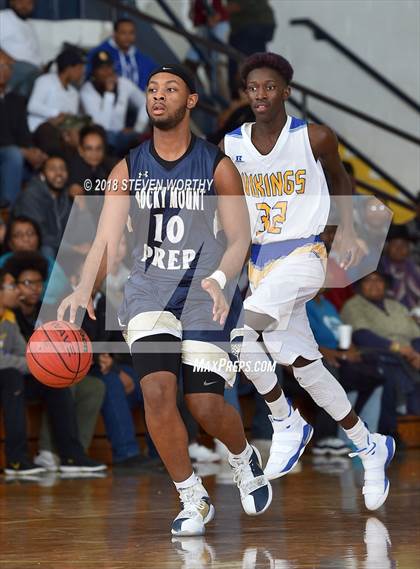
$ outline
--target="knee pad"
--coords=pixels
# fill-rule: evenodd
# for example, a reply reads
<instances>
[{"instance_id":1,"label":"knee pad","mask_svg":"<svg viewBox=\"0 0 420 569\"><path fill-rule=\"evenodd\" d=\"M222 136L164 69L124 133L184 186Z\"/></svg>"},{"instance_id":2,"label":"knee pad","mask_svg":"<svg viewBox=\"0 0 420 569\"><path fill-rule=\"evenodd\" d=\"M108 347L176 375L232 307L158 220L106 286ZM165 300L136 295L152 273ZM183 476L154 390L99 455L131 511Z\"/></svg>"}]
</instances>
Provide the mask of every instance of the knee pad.
<instances>
[{"instance_id":1,"label":"knee pad","mask_svg":"<svg viewBox=\"0 0 420 569\"><path fill-rule=\"evenodd\" d=\"M341 421L352 409L351 405L343 388L334 376L326 369L321 360L317 360L306 366L302 367L293 367L294 376L302 388L306 390L317 405L322 408L336 421Z\"/></svg>"},{"instance_id":2,"label":"knee pad","mask_svg":"<svg viewBox=\"0 0 420 569\"><path fill-rule=\"evenodd\" d=\"M158 335L149 336L135 341L131 346L133 367L137 375L140 380L147 375L153 373L161 371L165 371L173 373L178 377L181 363L181 341L177 338L169 334L156 334ZM167 353L162 353L161 342L170 342L174 344L174 350ZM178 343L179 350L175 349Z\"/></svg>"},{"instance_id":3,"label":"knee pad","mask_svg":"<svg viewBox=\"0 0 420 569\"><path fill-rule=\"evenodd\" d=\"M260 333L245 325L244 328L232 331L231 339L232 347L232 352L238 359L238 369L244 373L248 380L253 383L259 394L264 395L270 392L276 386L278 379L275 370L275 363L267 353Z\"/></svg>"}]
</instances>

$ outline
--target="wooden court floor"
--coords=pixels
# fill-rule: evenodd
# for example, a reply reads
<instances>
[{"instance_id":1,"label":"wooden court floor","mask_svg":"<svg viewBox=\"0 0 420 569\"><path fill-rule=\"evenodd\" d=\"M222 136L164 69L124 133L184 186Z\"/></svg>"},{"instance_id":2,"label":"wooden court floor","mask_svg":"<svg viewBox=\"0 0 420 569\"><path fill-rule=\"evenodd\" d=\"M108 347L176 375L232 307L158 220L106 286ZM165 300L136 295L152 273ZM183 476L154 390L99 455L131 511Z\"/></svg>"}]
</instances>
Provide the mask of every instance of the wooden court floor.
<instances>
[{"instance_id":1,"label":"wooden court floor","mask_svg":"<svg viewBox=\"0 0 420 569\"><path fill-rule=\"evenodd\" d=\"M305 456L298 471L274 482L274 499L271 507L262 517L252 518L242 513L236 488L231 485L230 472L222 465L203 465L201 474L216 506L216 519L208 525L205 538L185 538L172 542L169 532L170 523L178 511L177 497L167 476L163 474L108 475L103 478L64 479L49 475L25 481L0 479L0 569L46 568L51 569L261 569L392 569L420 569L420 450L411 450L395 459L389 471L391 493L385 506L375 514L365 511L360 490L362 472L360 463L345 460L341 463L314 464L311 456Z\"/></svg>"}]
</instances>

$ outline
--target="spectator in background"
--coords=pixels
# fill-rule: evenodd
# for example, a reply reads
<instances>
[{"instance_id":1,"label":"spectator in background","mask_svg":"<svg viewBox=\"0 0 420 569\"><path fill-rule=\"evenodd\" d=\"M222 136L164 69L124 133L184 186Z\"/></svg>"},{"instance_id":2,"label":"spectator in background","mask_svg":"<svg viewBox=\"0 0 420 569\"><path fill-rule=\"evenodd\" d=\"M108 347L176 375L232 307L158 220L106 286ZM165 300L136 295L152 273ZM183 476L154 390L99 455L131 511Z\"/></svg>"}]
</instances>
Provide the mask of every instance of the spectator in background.
<instances>
[{"instance_id":1,"label":"spectator in background","mask_svg":"<svg viewBox=\"0 0 420 569\"><path fill-rule=\"evenodd\" d=\"M39 225L27 216L18 216L10 220L8 224L5 239L6 251L0 258L0 267L4 266L5 262L15 253L23 251L36 252L40 252L42 243L41 232ZM63 297L70 288L70 284L61 266L50 256L43 256L47 263L48 271L44 289L43 301L48 304L53 304Z\"/></svg>"},{"instance_id":2,"label":"spectator in background","mask_svg":"<svg viewBox=\"0 0 420 569\"><path fill-rule=\"evenodd\" d=\"M268 0L227 0L226 9L230 16L230 32L229 41L230 45L246 55L250 55L257 52L267 52L267 43L273 39L275 27L275 23L274 14ZM234 60L230 58L229 65L229 81L232 98L236 99L238 96L238 89L240 85L238 70L238 63Z\"/></svg>"},{"instance_id":3,"label":"spectator in background","mask_svg":"<svg viewBox=\"0 0 420 569\"><path fill-rule=\"evenodd\" d=\"M25 161L36 171L46 159L46 155L39 149L34 147L31 135L28 129L25 99L20 95L9 91L10 81L12 70L12 60L5 52L0 50L0 199L13 205L22 187Z\"/></svg>"},{"instance_id":4,"label":"spectator in background","mask_svg":"<svg viewBox=\"0 0 420 569\"><path fill-rule=\"evenodd\" d=\"M86 455L79 441L74 403L71 393L68 388L58 389L46 386L29 375L25 375L24 382L25 398L30 399L42 399L46 405L61 463L60 470L70 473L83 472L95 472L105 470L107 466L91 459ZM26 340L32 334L36 319L37 308L36 297L39 299L42 290L43 280L46 274L46 264L43 258L35 253L18 253L11 257L5 265L4 271L13 276L19 288L19 295L23 295L24 303L15 308L21 336L19 344L20 368L21 372L28 374L28 369L24 355L27 342L21 337L26 335ZM16 469L19 470L19 464Z\"/></svg>"},{"instance_id":5,"label":"spectator in background","mask_svg":"<svg viewBox=\"0 0 420 569\"><path fill-rule=\"evenodd\" d=\"M32 179L23 193L19 196L12 214L16 216L23 215L37 222L41 228L42 244L41 250L44 255L54 257L56 256L68 222L72 205L67 189L68 173L66 164L61 157L51 156L45 161L40 175ZM76 204L72 212L71 230L67 232L67 238L63 245L63 252L70 254L75 252L86 254L90 247L95 228L90 214L81 198Z\"/></svg>"},{"instance_id":6,"label":"spectator in background","mask_svg":"<svg viewBox=\"0 0 420 569\"><path fill-rule=\"evenodd\" d=\"M397 225L392 225L389 231L384 254L381 260L380 267L381 271L392 277L392 285L388 291L389 296L401 303L410 311L420 306L420 268L411 255L412 238L410 236L407 226Z\"/></svg>"},{"instance_id":7,"label":"spectator in background","mask_svg":"<svg viewBox=\"0 0 420 569\"><path fill-rule=\"evenodd\" d=\"M9 0L10 9L0 10L0 49L5 51L14 61L12 78L10 84L10 89L27 98L32 90L33 83L40 72L41 56L39 41L31 22L27 20L34 10L34 0Z\"/></svg>"},{"instance_id":8,"label":"spectator in background","mask_svg":"<svg viewBox=\"0 0 420 569\"><path fill-rule=\"evenodd\" d=\"M149 121L146 109L144 93L131 81L123 77L118 77L114 69L112 59L107 51L101 50L96 53L92 60L92 70L90 78L83 86L80 94L84 111L91 116L93 121L103 127L107 134L107 142L118 156L123 157L131 147L140 142L139 134L145 130ZM126 118L130 103L137 109L137 116L134 129L126 128Z\"/></svg>"},{"instance_id":9,"label":"spectator in background","mask_svg":"<svg viewBox=\"0 0 420 569\"><path fill-rule=\"evenodd\" d=\"M44 132L36 133L37 138L44 137L58 136L57 128L68 115L79 115L79 93L77 89L84 76L84 60L80 52L73 48L62 51L56 59L57 71L42 75L35 82L34 87L28 102L28 110L29 116L28 120L30 132L34 132L46 122L49 128L44 128Z\"/></svg>"},{"instance_id":10,"label":"spectator in background","mask_svg":"<svg viewBox=\"0 0 420 569\"><path fill-rule=\"evenodd\" d=\"M95 189L99 181L106 180L115 163L115 159L109 158L106 154L107 143L106 138L106 133L102 127L97 125L92 125L80 129L79 138L78 152L69 163L69 191L71 196L82 195L87 194L84 185L86 180L90 180L92 190L88 192L91 195L98 195Z\"/></svg>"},{"instance_id":11,"label":"spectator in background","mask_svg":"<svg viewBox=\"0 0 420 569\"><path fill-rule=\"evenodd\" d=\"M386 290L389 280L388 276L376 271L364 277L358 284L358 294L346 302L341 313L342 320L353 327L353 341L359 348L369 352L372 359L379 359L385 370L385 376L391 378L398 393L400 407L413 414L420 414L420 400L416 384L420 379L419 373L420 367L420 328L409 314L407 309L399 302L386 298ZM396 432L396 422L389 424L384 423L387 413L382 414L379 430L386 433Z\"/></svg>"},{"instance_id":12,"label":"spectator in background","mask_svg":"<svg viewBox=\"0 0 420 569\"><path fill-rule=\"evenodd\" d=\"M219 42L226 44L229 33L229 15L224 5L222 0L190 0L190 10L189 15L195 28L196 33L206 39ZM207 49L201 44L200 49L208 58L210 62L210 69L206 69L211 82L212 95L216 96L221 95L225 100L229 100L230 96L226 89L226 79L223 75L223 55L214 51ZM185 57L185 63L195 74L201 62L200 54L191 46Z\"/></svg>"},{"instance_id":13,"label":"spectator in background","mask_svg":"<svg viewBox=\"0 0 420 569\"><path fill-rule=\"evenodd\" d=\"M361 412L364 406L376 388L384 383L385 379L384 371L378 362L370 362L359 349L352 345L346 350L339 350L339 328L342 322L338 312L334 306L324 295L322 291L306 305L309 322L325 364L329 370L339 381L347 393L354 391L358 393L354 408L357 414ZM314 430L314 446L312 450L313 454L347 455L349 451L347 447L337 436L337 423L322 409L318 409L316 415ZM393 408L393 415L396 422L396 403L395 398L386 407L388 411ZM378 409L377 415L374 419L379 422L381 409Z\"/></svg>"},{"instance_id":14,"label":"spectator in background","mask_svg":"<svg viewBox=\"0 0 420 569\"><path fill-rule=\"evenodd\" d=\"M120 364L116 359L114 354L103 353L95 356L96 363L91 372L105 385L105 396L102 407L102 412L107 434L112 446L113 462L113 468L126 469L132 470L149 466L158 463L156 450L149 436L147 438L149 458L144 457L141 453L137 439L131 410L136 407L143 406L143 399L138 379L131 365ZM94 290L92 296L96 319L92 320L86 313L82 326L92 342L124 342L117 321L116 312L112 310L107 310L107 299L102 292ZM80 256L73 258L73 266L71 280L74 289L79 284L84 258Z\"/></svg>"},{"instance_id":15,"label":"spectator in background","mask_svg":"<svg viewBox=\"0 0 420 569\"><path fill-rule=\"evenodd\" d=\"M87 70L86 69L88 78L93 71L95 58L99 52L106 51L109 55L115 71L118 76L123 77L130 80L143 91L145 91L147 80L150 74L157 66L153 59L141 53L136 46L136 31L134 22L128 18L120 18L114 24L114 33L112 37L107 39L98 46L90 51L88 55Z\"/></svg>"},{"instance_id":16,"label":"spectator in background","mask_svg":"<svg viewBox=\"0 0 420 569\"><path fill-rule=\"evenodd\" d=\"M29 452L27 442L23 373L27 371L25 352L26 344L20 333L13 312L9 309L17 303L18 295L18 289L14 277L0 268L0 401L3 413L5 433L5 449L6 461L5 474L10 475L29 475L44 472L44 468L37 466L29 457Z\"/></svg>"},{"instance_id":17,"label":"spectator in background","mask_svg":"<svg viewBox=\"0 0 420 569\"><path fill-rule=\"evenodd\" d=\"M14 254L8 265L13 272L18 286L19 296L17 306L14 310L19 328L26 341L28 341L36 326L40 324L37 320L41 305L41 296L47 273L47 264L42 256L35 252L27 251ZM89 448L104 397L105 390L103 384L96 378L88 375L83 381L69 388L73 396L79 437L80 442L85 450ZM44 414L39 441L39 454L35 459L35 463L44 467L48 470L58 470L53 453L54 448L47 420Z\"/></svg>"}]
</instances>

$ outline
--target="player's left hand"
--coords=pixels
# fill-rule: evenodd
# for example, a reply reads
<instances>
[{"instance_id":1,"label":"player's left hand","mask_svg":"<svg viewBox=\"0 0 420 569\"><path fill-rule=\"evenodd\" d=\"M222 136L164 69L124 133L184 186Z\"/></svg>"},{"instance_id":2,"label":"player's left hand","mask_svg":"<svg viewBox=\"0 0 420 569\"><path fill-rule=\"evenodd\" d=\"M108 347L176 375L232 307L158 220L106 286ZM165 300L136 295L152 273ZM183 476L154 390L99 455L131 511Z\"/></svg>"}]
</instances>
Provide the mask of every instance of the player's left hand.
<instances>
[{"instance_id":1,"label":"player's left hand","mask_svg":"<svg viewBox=\"0 0 420 569\"><path fill-rule=\"evenodd\" d=\"M223 293L221 288L216 280L210 278L206 278L201 281L201 285L204 290L209 294L213 301L213 321L219 322L222 326L225 324L229 311L229 306Z\"/></svg>"},{"instance_id":2,"label":"player's left hand","mask_svg":"<svg viewBox=\"0 0 420 569\"><path fill-rule=\"evenodd\" d=\"M336 250L338 254L340 267L346 270L353 266L357 266L365 255L366 256L368 252L368 248L365 242L359 238L353 228L343 228L338 225L336 236Z\"/></svg>"}]
</instances>

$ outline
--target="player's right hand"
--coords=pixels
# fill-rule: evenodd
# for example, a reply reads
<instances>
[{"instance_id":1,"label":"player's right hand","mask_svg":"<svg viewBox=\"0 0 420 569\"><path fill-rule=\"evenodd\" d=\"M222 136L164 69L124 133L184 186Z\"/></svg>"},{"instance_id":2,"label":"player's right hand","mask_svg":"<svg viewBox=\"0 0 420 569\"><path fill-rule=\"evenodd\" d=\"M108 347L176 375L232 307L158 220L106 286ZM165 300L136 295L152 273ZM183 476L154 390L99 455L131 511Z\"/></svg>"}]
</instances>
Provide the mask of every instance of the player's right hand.
<instances>
[{"instance_id":1,"label":"player's right hand","mask_svg":"<svg viewBox=\"0 0 420 569\"><path fill-rule=\"evenodd\" d=\"M89 315L91 319L96 320L95 313L91 296L82 289L76 289L74 292L65 298L63 300L58 308L57 315L57 320L64 320L64 316L68 308L70 310L69 317L69 322L74 324L78 307L86 308Z\"/></svg>"},{"instance_id":2,"label":"player's right hand","mask_svg":"<svg viewBox=\"0 0 420 569\"><path fill-rule=\"evenodd\" d=\"M204 290L208 293L213 300L213 321L219 322L222 326L225 324L229 311L229 306L223 293L221 288L217 281L211 278L206 278L201 281L201 285Z\"/></svg>"}]
</instances>

